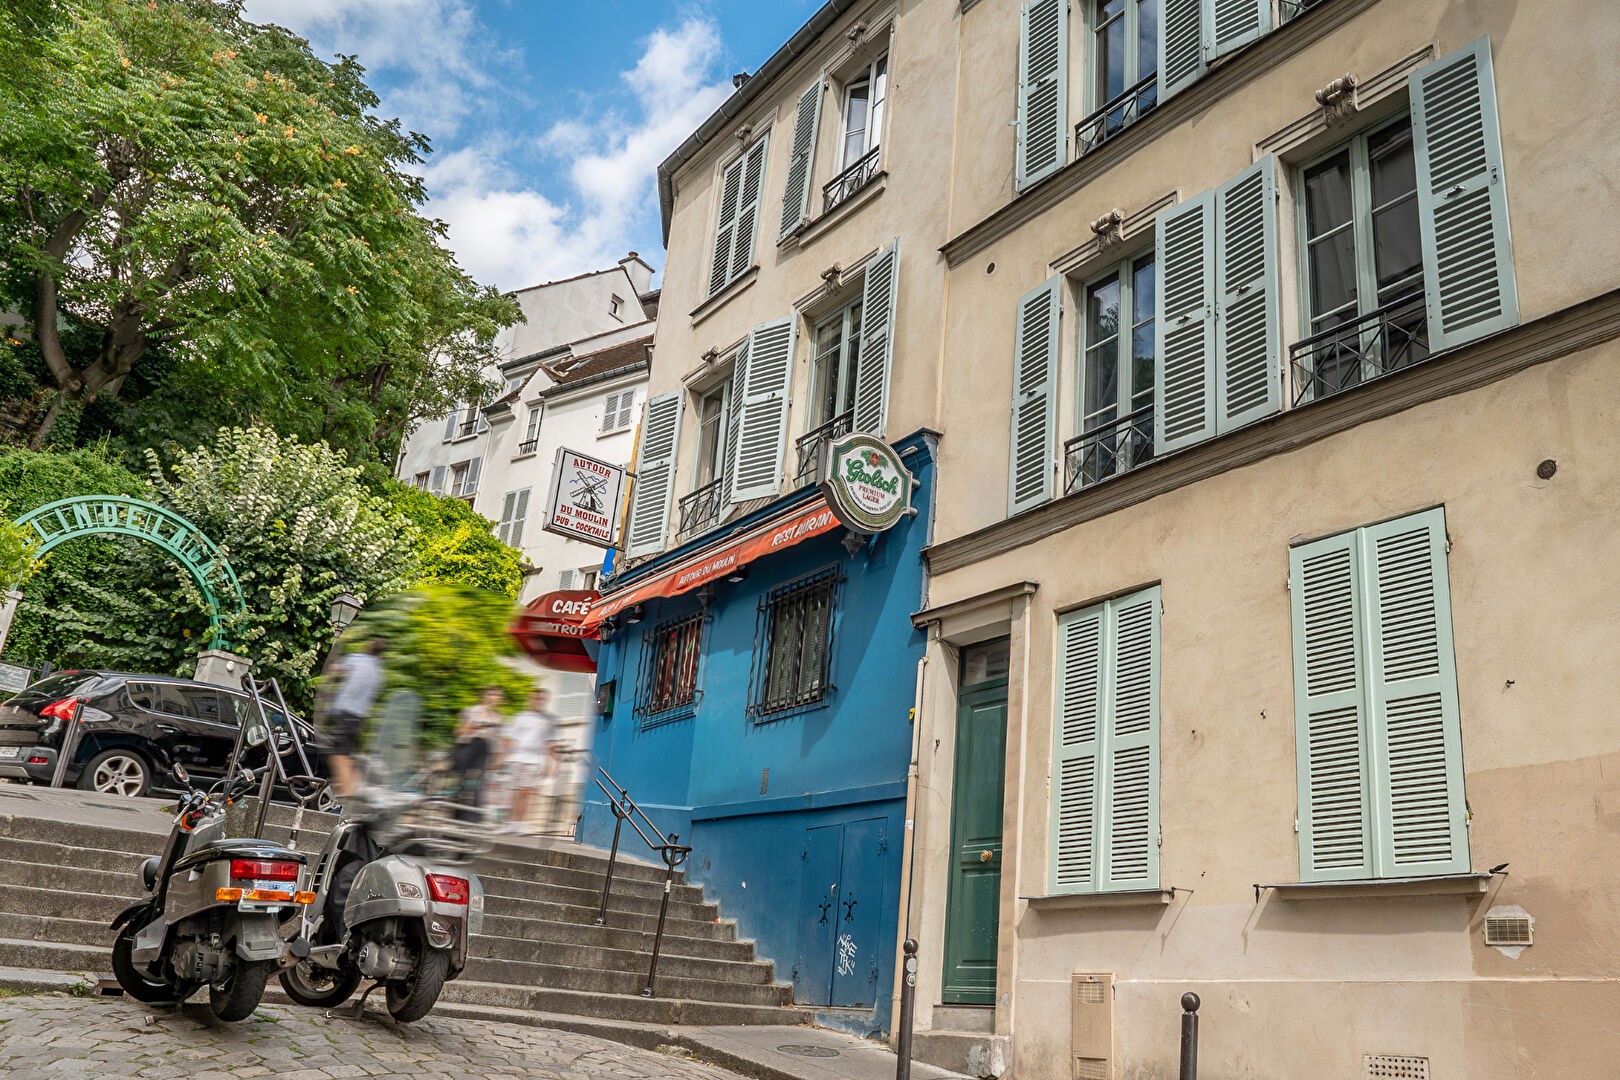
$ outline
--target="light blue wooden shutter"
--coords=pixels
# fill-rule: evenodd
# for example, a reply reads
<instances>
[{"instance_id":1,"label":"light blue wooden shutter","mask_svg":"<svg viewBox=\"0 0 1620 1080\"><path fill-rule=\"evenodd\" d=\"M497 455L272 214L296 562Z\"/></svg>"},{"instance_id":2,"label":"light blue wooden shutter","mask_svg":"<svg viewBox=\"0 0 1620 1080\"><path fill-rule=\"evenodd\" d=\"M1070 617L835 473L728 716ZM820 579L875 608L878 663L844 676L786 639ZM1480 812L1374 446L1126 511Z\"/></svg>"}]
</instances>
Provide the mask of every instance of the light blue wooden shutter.
<instances>
[{"instance_id":1,"label":"light blue wooden shutter","mask_svg":"<svg viewBox=\"0 0 1620 1080\"><path fill-rule=\"evenodd\" d=\"M745 155L746 168L743 173L737 213L733 255L728 281L737 279L752 266L767 139L762 137Z\"/></svg>"},{"instance_id":2,"label":"light blue wooden shutter","mask_svg":"<svg viewBox=\"0 0 1620 1080\"><path fill-rule=\"evenodd\" d=\"M1430 349L1437 352L1518 324L1518 309L1489 38L1482 39L1411 74L1409 80Z\"/></svg>"},{"instance_id":3,"label":"light blue wooden shutter","mask_svg":"<svg viewBox=\"0 0 1620 1080\"><path fill-rule=\"evenodd\" d=\"M731 280L730 269L742 183L747 160L746 153L726 168L722 177L722 188L708 293L712 295L718 292Z\"/></svg>"},{"instance_id":4,"label":"light blue wooden shutter","mask_svg":"<svg viewBox=\"0 0 1620 1080\"><path fill-rule=\"evenodd\" d=\"M732 449L731 489L727 498L733 503L776 495L780 487L782 457L785 440L796 318L789 317L755 326L750 333L736 445Z\"/></svg>"},{"instance_id":5,"label":"light blue wooden shutter","mask_svg":"<svg viewBox=\"0 0 1620 1080\"><path fill-rule=\"evenodd\" d=\"M1215 324L1214 191L1208 190L1160 214L1156 231L1156 267L1155 376L1158 393L1155 445L1159 455L1212 437L1215 431L1214 389Z\"/></svg>"},{"instance_id":6,"label":"light blue wooden shutter","mask_svg":"<svg viewBox=\"0 0 1620 1080\"><path fill-rule=\"evenodd\" d=\"M469 461L463 494L468 496L476 494L478 490L482 461L482 456L476 456Z\"/></svg>"},{"instance_id":7,"label":"light blue wooden shutter","mask_svg":"<svg viewBox=\"0 0 1620 1080\"><path fill-rule=\"evenodd\" d=\"M676 456L683 399L683 392L675 391L647 399L646 403L626 541L626 554L632 557L659 552L663 549L674 483Z\"/></svg>"},{"instance_id":8,"label":"light blue wooden shutter","mask_svg":"<svg viewBox=\"0 0 1620 1080\"><path fill-rule=\"evenodd\" d=\"M1158 100L1161 104L1170 96L1185 88L1203 75L1207 67L1204 45L1205 6L1209 0L1163 0L1163 16L1158 45Z\"/></svg>"},{"instance_id":9,"label":"light blue wooden shutter","mask_svg":"<svg viewBox=\"0 0 1620 1080\"><path fill-rule=\"evenodd\" d=\"M808 220L813 172L813 163L825 86L824 80L819 79L799 99L796 110L789 169L783 200L778 242L784 240Z\"/></svg>"},{"instance_id":10,"label":"light blue wooden shutter","mask_svg":"<svg viewBox=\"0 0 1620 1080\"><path fill-rule=\"evenodd\" d=\"M1106 727L1103 799L1102 891L1153 889L1159 886L1159 691L1159 636L1160 590L1156 587L1107 603L1105 709Z\"/></svg>"},{"instance_id":11,"label":"light blue wooden shutter","mask_svg":"<svg viewBox=\"0 0 1620 1080\"><path fill-rule=\"evenodd\" d=\"M1281 409L1281 345L1279 303L1279 258L1275 158L1269 155L1216 190L1216 293L1218 309L1216 320L1216 433L1222 433Z\"/></svg>"},{"instance_id":12,"label":"light blue wooden shutter","mask_svg":"<svg viewBox=\"0 0 1620 1080\"><path fill-rule=\"evenodd\" d=\"M445 482L448 471L447 466L440 465L432 467L428 488L433 494L442 496L445 492Z\"/></svg>"},{"instance_id":13,"label":"light blue wooden shutter","mask_svg":"<svg viewBox=\"0 0 1620 1080\"><path fill-rule=\"evenodd\" d=\"M1272 0L1213 0L1206 14L1211 26L1212 58L1234 51L1256 40L1272 29Z\"/></svg>"},{"instance_id":14,"label":"light blue wooden shutter","mask_svg":"<svg viewBox=\"0 0 1620 1080\"><path fill-rule=\"evenodd\" d=\"M868 264L865 275L854 403L853 430L881 436L885 434L899 270L897 238Z\"/></svg>"},{"instance_id":15,"label":"light blue wooden shutter","mask_svg":"<svg viewBox=\"0 0 1620 1080\"><path fill-rule=\"evenodd\" d=\"M1383 877L1467 872L1469 868L1458 699L1452 643L1444 513L1436 509L1361 530L1372 648L1369 672L1372 758L1377 764L1373 808L1377 872Z\"/></svg>"},{"instance_id":16,"label":"light blue wooden shutter","mask_svg":"<svg viewBox=\"0 0 1620 1080\"><path fill-rule=\"evenodd\" d=\"M1061 276L1055 276L1019 299L1016 321L1013 392L1009 465L1009 513L1017 513L1052 498L1052 447L1056 431L1056 381L1061 305Z\"/></svg>"},{"instance_id":17,"label":"light blue wooden shutter","mask_svg":"<svg viewBox=\"0 0 1620 1080\"><path fill-rule=\"evenodd\" d=\"M1065 165L1067 142L1067 83L1068 49L1067 0L1029 0L1021 7L1016 161L1015 176L1018 191L1028 187Z\"/></svg>"},{"instance_id":18,"label":"light blue wooden shutter","mask_svg":"<svg viewBox=\"0 0 1620 1080\"><path fill-rule=\"evenodd\" d=\"M450 441L457 437L460 422L461 408L458 403L447 418L443 441Z\"/></svg>"},{"instance_id":19,"label":"light blue wooden shutter","mask_svg":"<svg viewBox=\"0 0 1620 1080\"><path fill-rule=\"evenodd\" d=\"M1362 581L1354 532L1295 547L1290 553L1290 566L1301 880L1310 881L1364 878L1373 875L1373 856L1369 817L1370 759L1365 720L1366 661L1361 606Z\"/></svg>"},{"instance_id":20,"label":"light blue wooden shutter","mask_svg":"<svg viewBox=\"0 0 1620 1080\"><path fill-rule=\"evenodd\" d=\"M721 451L719 495L730 502L734 470L734 454L739 442L742 411L741 404L745 387L749 347L749 338L745 337L736 354L725 403L725 443Z\"/></svg>"},{"instance_id":21,"label":"light blue wooden shutter","mask_svg":"<svg viewBox=\"0 0 1620 1080\"><path fill-rule=\"evenodd\" d=\"M1092 892L1098 887L1099 873L1101 767L1100 752L1104 703L1103 668L1104 609L1099 607L1062 615L1057 622L1058 650L1055 690L1054 743L1049 860L1050 886L1053 893Z\"/></svg>"}]
</instances>

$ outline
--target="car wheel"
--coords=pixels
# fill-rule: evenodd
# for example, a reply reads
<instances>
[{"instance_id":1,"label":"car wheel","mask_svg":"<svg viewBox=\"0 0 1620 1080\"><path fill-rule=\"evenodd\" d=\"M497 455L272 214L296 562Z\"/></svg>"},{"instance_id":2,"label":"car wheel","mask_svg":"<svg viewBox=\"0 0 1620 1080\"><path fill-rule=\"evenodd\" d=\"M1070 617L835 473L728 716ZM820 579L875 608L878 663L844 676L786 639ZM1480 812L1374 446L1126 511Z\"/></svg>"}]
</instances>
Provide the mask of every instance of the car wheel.
<instances>
[{"instance_id":1,"label":"car wheel","mask_svg":"<svg viewBox=\"0 0 1620 1080\"><path fill-rule=\"evenodd\" d=\"M81 789L136 798L146 793L150 783L151 771L145 760L138 752L121 748L114 748L95 755L86 765L81 773L78 784Z\"/></svg>"}]
</instances>

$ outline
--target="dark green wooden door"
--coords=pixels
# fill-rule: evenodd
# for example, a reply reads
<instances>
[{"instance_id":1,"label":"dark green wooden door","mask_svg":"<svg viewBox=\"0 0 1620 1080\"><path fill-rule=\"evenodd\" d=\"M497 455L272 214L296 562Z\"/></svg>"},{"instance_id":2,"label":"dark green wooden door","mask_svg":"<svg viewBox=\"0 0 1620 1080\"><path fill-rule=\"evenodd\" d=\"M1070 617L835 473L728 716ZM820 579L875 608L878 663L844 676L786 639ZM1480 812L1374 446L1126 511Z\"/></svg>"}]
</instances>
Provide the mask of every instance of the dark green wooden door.
<instances>
[{"instance_id":1,"label":"dark green wooden door","mask_svg":"<svg viewBox=\"0 0 1620 1080\"><path fill-rule=\"evenodd\" d=\"M1004 679L963 688L959 695L952 815L952 852L946 921L944 1003L989 1004L994 1002L1002 852L1004 752L1008 686Z\"/></svg>"}]
</instances>

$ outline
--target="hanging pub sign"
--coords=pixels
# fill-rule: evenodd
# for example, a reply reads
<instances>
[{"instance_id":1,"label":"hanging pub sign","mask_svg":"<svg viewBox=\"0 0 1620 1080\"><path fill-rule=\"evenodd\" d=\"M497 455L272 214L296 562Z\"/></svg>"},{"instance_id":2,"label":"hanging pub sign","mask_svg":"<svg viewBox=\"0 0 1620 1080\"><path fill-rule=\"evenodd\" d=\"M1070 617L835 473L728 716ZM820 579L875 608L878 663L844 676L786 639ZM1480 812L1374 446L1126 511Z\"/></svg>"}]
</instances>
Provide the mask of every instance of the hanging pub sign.
<instances>
[{"instance_id":1,"label":"hanging pub sign","mask_svg":"<svg viewBox=\"0 0 1620 1080\"><path fill-rule=\"evenodd\" d=\"M596 626L584 626L585 619L600 596L595 590L571 590L549 593L538 597L526 606L510 629L511 634L530 657L540 664L565 671L591 673L597 671L593 647L600 635Z\"/></svg>"},{"instance_id":2,"label":"hanging pub sign","mask_svg":"<svg viewBox=\"0 0 1620 1080\"><path fill-rule=\"evenodd\" d=\"M895 450L884 440L865 433L851 433L830 442L823 450L819 488L836 517L850 532L876 534L891 528L903 517L915 512L911 506L911 493L917 483Z\"/></svg>"},{"instance_id":3,"label":"hanging pub sign","mask_svg":"<svg viewBox=\"0 0 1620 1080\"><path fill-rule=\"evenodd\" d=\"M604 548L613 548L616 544L615 534L624 487L625 469L564 448L559 448L554 464L543 527L547 531Z\"/></svg>"}]
</instances>

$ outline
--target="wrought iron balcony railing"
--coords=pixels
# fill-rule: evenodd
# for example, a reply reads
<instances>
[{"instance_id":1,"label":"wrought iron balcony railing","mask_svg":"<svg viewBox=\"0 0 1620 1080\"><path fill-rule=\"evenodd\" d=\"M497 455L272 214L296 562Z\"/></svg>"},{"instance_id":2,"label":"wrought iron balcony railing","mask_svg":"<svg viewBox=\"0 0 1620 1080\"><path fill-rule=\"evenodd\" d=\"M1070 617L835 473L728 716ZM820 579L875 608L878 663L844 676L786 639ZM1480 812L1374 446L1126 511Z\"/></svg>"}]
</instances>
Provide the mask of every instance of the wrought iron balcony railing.
<instances>
[{"instance_id":1,"label":"wrought iron balcony railing","mask_svg":"<svg viewBox=\"0 0 1620 1080\"><path fill-rule=\"evenodd\" d=\"M718 525L725 508L724 487L723 478L718 478L697 488L689 494L681 498L678 503L680 516L677 539L683 541Z\"/></svg>"},{"instance_id":2,"label":"wrought iron balcony railing","mask_svg":"<svg viewBox=\"0 0 1620 1080\"><path fill-rule=\"evenodd\" d=\"M1079 155L1084 155L1144 116L1157 106L1157 73L1152 73L1080 121L1075 127L1075 137Z\"/></svg>"},{"instance_id":3,"label":"wrought iron balcony railing","mask_svg":"<svg viewBox=\"0 0 1620 1080\"><path fill-rule=\"evenodd\" d=\"M796 440L797 462L795 474L795 487L803 486L815 481L820 459L820 452L823 445L852 431L853 409L836 416Z\"/></svg>"},{"instance_id":4,"label":"wrought iron balcony railing","mask_svg":"<svg viewBox=\"0 0 1620 1080\"><path fill-rule=\"evenodd\" d=\"M1318 400L1429 358L1425 295L1420 290L1384 306L1355 321L1344 323L1295 343L1290 350L1295 406Z\"/></svg>"},{"instance_id":5,"label":"wrought iron balcony railing","mask_svg":"<svg viewBox=\"0 0 1620 1080\"><path fill-rule=\"evenodd\" d=\"M521 442L518 448L520 455L526 455L536 453L538 446L538 438Z\"/></svg>"},{"instance_id":6,"label":"wrought iron balcony railing","mask_svg":"<svg viewBox=\"0 0 1620 1080\"><path fill-rule=\"evenodd\" d=\"M1152 458L1154 450L1153 416L1155 407L1151 404L1106 424L1098 426L1064 443L1065 479L1064 494L1070 494L1145 463Z\"/></svg>"},{"instance_id":7,"label":"wrought iron balcony railing","mask_svg":"<svg viewBox=\"0 0 1620 1080\"><path fill-rule=\"evenodd\" d=\"M877 174L881 147L875 147L826 184L823 189L824 199L823 212L829 211L868 184Z\"/></svg>"},{"instance_id":8,"label":"wrought iron balcony railing","mask_svg":"<svg viewBox=\"0 0 1620 1080\"><path fill-rule=\"evenodd\" d=\"M458 428L458 437L467 437L475 434L477 427L477 419L462 422Z\"/></svg>"}]
</instances>

